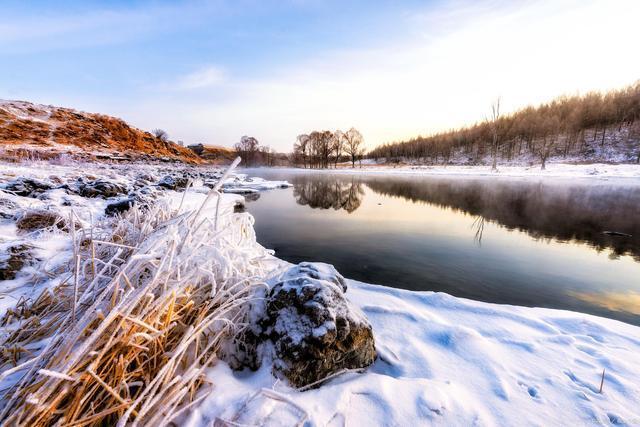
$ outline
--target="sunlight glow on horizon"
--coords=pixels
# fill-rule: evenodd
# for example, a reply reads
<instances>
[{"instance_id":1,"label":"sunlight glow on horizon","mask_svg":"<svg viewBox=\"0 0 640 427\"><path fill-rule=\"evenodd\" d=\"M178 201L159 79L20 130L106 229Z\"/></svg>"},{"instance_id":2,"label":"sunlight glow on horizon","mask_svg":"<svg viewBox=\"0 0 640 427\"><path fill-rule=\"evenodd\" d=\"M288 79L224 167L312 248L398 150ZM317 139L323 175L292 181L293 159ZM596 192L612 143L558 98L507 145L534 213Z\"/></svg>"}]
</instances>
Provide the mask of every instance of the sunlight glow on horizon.
<instances>
[{"instance_id":1,"label":"sunlight glow on horizon","mask_svg":"<svg viewBox=\"0 0 640 427\"><path fill-rule=\"evenodd\" d=\"M276 55L258 60L251 72L239 73L213 50L180 64L184 72L155 78L152 71L135 86L134 94L106 88L103 97L91 94L78 83L67 90L37 92L18 80L0 84L0 98L22 97L30 101L42 102L119 116L136 126L148 130L159 127L165 129L173 140L214 145L232 146L243 134L253 135L264 145L269 145L280 151L289 151L297 135L317 129L344 129L354 126L363 133L367 147L472 124L486 118L491 101L500 95L506 113L548 101L560 95L618 88L635 82L640 76L640 59L634 49L640 34L637 18L640 14L640 1L626 0L613 2L600 0L525 1L514 4L500 1L472 2L459 0L409 9L397 23L393 21L387 42L329 43L320 50L310 49L285 60ZM20 35L10 31L7 36L13 41ZM104 31L106 17L98 23ZM3 47L0 30L0 55Z\"/></svg>"}]
</instances>

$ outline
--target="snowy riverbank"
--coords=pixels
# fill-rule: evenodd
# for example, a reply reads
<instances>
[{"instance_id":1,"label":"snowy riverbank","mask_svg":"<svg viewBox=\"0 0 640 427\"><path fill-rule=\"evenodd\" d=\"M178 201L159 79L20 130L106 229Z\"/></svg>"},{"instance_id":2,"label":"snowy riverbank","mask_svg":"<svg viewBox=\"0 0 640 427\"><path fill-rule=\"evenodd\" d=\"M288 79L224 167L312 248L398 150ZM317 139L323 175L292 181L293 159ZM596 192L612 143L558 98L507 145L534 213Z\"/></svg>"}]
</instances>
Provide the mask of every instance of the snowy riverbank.
<instances>
[{"instance_id":1,"label":"snowy riverbank","mask_svg":"<svg viewBox=\"0 0 640 427\"><path fill-rule=\"evenodd\" d=\"M349 281L346 297L364 312L372 325L378 358L364 373L347 372L310 391L299 392L272 375L269 362L256 372L233 372L226 363L218 360L206 372L208 386L202 386L196 397L201 400L182 421L193 426L230 422L242 425L294 425L306 419L309 425L329 426L356 425L607 425L640 423L640 359L640 328L612 320L572 312L481 303L439 293L407 291ZM194 177L198 184L184 193L179 188L156 191L154 182L173 182L152 167L131 171L101 165L90 171L75 167L29 167L7 166L2 170L5 182L30 176L54 186L30 197L4 191L0 195L8 207L0 223L0 239L4 249L17 242L32 247L32 261L19 270L14 279L2 281L2 315L21 298L34 300L41 291L69 280L68 266L74 254L69 233L59 227L27 234L16 229L14 214L35 208L59 211L62 218L69 218L72 209L83 226L102 220L108 200L101 197L86 198L79 194L92 180L101 179L139 190L148 187L155 203L166 202L185 214L199 209L209 190L207 177ZM218 284L228 282L242 271L241 277L255 277L264 283L286 264L270 254L256 242L251 228L252 220L248 213L234 213L233 207L242 197L230 193L221 198L220 220L225 232L213 246L195 239L197 260L181 259L203 270L211 264ZM239 175L226 181L230 191L276 188L287 183L271 183ZM162 266L167 253L157 249L138 258L148 257L155 269ZM216 222L216 203L209 203L202 217ZM35 356L48 341L33 341L27 349ZM18 320L1 329L3 340L16 331ZM79 189L58 187L72 178L82 183ZM2 388L17 380L16 373L2 378ZM225 254L221 268L212 255ZM29 359L29 353L21 353L19 364ZM169 221L166 230L174 232L175 221ZM212 171L210 179L221 176L220 171ZM250 260L250 266L232 264ZM6 361L2 373L13 366ZM147 183L137 187L135 183L144 179ZM600 393L603 368L605 381ZM154 238L164 238L158 230Z\"/></svg>"},{"instance_id":2,"label":"snowy riverbank","mask_svg":"<svg viewBox=\"0 0 640 427\"><path fill-rule=\"evenodd\" d=\"M604 179L621 178L640 179L640 165L636 164L568 164L552 163L548 164L545 170L541 170L540 165L528 166L499 166L497 172L492 171L489 166L420 166L400 165L396 167L384 164L377 165L369 163L359 167L351 168L345 165L341 165L336 169L273 168L269 169L303 173L311 171L315 172L337 174L368 174L417 175L423 176L433 175L437 176L488 177L546 178L585 178Z\"/></svg>"},{"instance_id":3,"label":"snowy riverbank","mask_svg":"<svg viewBox=\"0 0 640 427\"><path fill-rule=\"evenodd\" d=\"M255 373L247 372L235 373L223 362L210 369L209 376L220 391L212 393L191 417L191 426L201 425L218 418L235 421L243 425L292 425L306 416L317 426L368 425L393 426L417 425L547 425L634 425L640 422L640 387L636 380L640 375L640 328L612 320L566 311L497 305L456 298L443 293L413 292L350 281L347 297L364 311L372 325L379 358L363 374L347 373L328 382L318 389L300 392L273 378L267 366ZM599 392L603 369L606 369L602 393ZM272 390L277 394L255 394L262 389Z\"/></svg>"}]
</instances>

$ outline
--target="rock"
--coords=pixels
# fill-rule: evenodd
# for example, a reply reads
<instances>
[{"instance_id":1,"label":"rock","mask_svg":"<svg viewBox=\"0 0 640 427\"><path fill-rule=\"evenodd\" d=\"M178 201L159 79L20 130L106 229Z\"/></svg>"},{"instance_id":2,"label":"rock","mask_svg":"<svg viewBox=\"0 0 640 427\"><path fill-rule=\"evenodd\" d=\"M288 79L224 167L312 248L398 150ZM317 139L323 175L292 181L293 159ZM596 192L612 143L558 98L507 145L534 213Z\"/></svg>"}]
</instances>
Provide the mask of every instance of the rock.
<instances>
[{"instance_id":1,"label":"rock","mask_svg":"<svg viewBox=\"0 0 640 427\"><path fill-rule=\"evenodd\" d=\"M174 190L184 189L188 186L189 178L184 176L180 177L173 176L167 175L160 180L158 184L159 186L167 189Z\"/></svg>"},{"instance_id":2,"label":"rock","mask_svg":"<svg viewBox=\"0 0 640 427\"><path fill-rule=\"evenodd\" d=\"M36 197L49 190L53 188L53 186L45 182L44 182L30 178L19 178L6 184L4 188L9 191L19 196L28 197Z\"/></svg>"},{"instance_id":3,"label":"rock","mask_svg":"<svg viewBox=\"0 0 640 427\"><path fill-rule=\"evenodd\" d=\"M88 183L81 183L79 186L79 194L84 197L101 197L106 198L115 197L122 194L126 194L127 190L124 186L113 182L101 179L97 179Z\"/></svg>"},{"instance_id":4,"label":"rock","mask_svg":"<svg viewBox=\"0 0 640 427\"><path fill-rule=\"evenodd\" d=\"M234 204L234 208L233 212L236 213L242 213L246 212L246 207L244 203L244 202L239 201Z\"/></svg>"},{"instance_id":5,"label":"rock","mask_svg":"<svg viewBox=\"0 0 640 427\"><path fill-rule=\"evenodd\" d=\"M148 184L149 184L155 181L155 180L154 176L148 173L141 173L137 175L136 176L136 180L140 180L145 182Z\"/></svg>"},{"instance_id":6,"label":"rock","mask_svg":"<svg viewBox=\"0 0 640 427\"><path fill-rule=\"evenodd\" d=\"M301 387L321 381L330 375L344 369L362 368L368 366L375 360L376 354L372 329L364 314L356 307L350 304L345 295L347 287L343 277L330 265L318 263L302 263L286 271L271 289L267 297L264 318L261 323L263 340L272 341L275 354L274 374L286 377L293 386Z\"/></svg>"},{"instance_id":7,"label":"rock","mask_svg":"<svg viewBox=\"0 0 640 427\"><path fill-rule=\"evenodd\" d=\"M16 222L16 226L18 230L30 232L47 228L54 227L65 230L67 229L67 222L62 216L52 211L41 209L37 209L31 210L25 212L20 215Z\"/></svg>"},{"instance_id":8,"label":"rock","mask_svg":"<svg viewBox=\"0 0 640 427\"><path fill-rule=\"evenodd\" d=\"M13 218L16 212L19 208L19 205L15 202L9 199L4 198L0 198L0 218L3 219Z\"/></svg>"},{"instance_id":9,"label":"rock","mask_svg":"<svg viewBox=\"0 0 640 427\"><path fill-rule=\"evenodd\" d=\"M0 255L0 280L13 280L24 266L29 264L35 259L32 254L33 246L25 244L14 244L3 250L4 254Z\"/></svg>"},{"instance_id":10,"label":"rock","mask_svg":"<svg viewBox=\"0 0 640 427\"><path fill-rule=\"evenodd\" d=\"M113 216L117 214L121 214L125 212L131 208L136 202L134 198L127 198L108 204L105 209L105 214L108 216Z\"/></svg>"}]
</instances>

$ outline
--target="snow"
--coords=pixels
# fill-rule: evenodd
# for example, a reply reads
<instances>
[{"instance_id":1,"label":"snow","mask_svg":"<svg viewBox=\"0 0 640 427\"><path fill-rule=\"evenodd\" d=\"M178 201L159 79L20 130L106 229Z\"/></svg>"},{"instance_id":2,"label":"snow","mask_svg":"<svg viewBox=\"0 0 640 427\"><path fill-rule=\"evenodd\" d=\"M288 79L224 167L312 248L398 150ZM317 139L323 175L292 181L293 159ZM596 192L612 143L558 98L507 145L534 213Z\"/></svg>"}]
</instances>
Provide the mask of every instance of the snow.
<instances>
[{"instance_id":1,"label":"snow","mask_svg":"<svg viewBox=\"0 0 640 427\"><path fill-rule=\"evenodd\" d=\"M539 165L531 166L498 166L498 172L493 172L489 166L416 166L400 165L396 167L389 165L364 165L360 168L340 167L336 169L320 169L282 168L274 169L290 172L305 173L310 172L319 173L342 174L404 175L419 175L424 176L433 175L437 176L490 177L544 178L591 178L596 179L627 178L640 179L640 164L607 164L603 163L585 164L574 164L552 163L546 165L546 170L541 170Z\"/></svg>"},{"instance_id":2,"label":"snow","mask_svg":"<svg viewBox=\"0 0 640 427\"><path fill-rule=\"evenodd\" d=\"M274 189L291 187L293 185L285 181L271 181L256 177L250 177L246 174L237 174L236 176L225 181L223 185L223 191L227 193L245 194L254 193L261 191Z\"/></svg>"},{"instance_id":3,"label":"snow","mask_svg":"<svg viewBox=\"0 0 640 427\"><path fill-rule=\"evenodd\" d=\"M0 198L14 203L19 207L12 213L17 216L26 210L41 209L51 210L68 219L73 212L76 221L87 226L103 217L106 205L115 201L121 200L124 196L105 199L101 197L86 198L76 194L68 194L63 188L53 188L36 197L23 197L3 190L4 184L19 178L31 178L57 187L63 184L71 184L80 177L86 180L105 179L131 189L138 178L149 178L157 182L169 171L176 170L180 172L184 168L143 164L129 165L112 165L71 161L69 165L58 165L40 161L20 163L0 163ZM11 245L26 243L34 247L33 254L37 261L23 267L13 280L0 280L0 316L21 299L36 298L44 289L54 287L66 278L66 268L72 256L71 235L60 230L49 230L45 232L19 232L15 225L15 217L3 219L0 215L0 255L4 255ZM291 185L285 181L270 182L259 178L252 180L241 174L232 176L229 180L227 190L232 193L235 187L253 188L257 191ZM202 185L202 179L187 191L183 208L194 209L201 205L210 189ZM166 190L161 193L177 207L181 202L183 192ZM225 193L223 205L233 205L243 202L243 196ZM222 173L221 169L213 167L201 171ZM199 172L198 168L186 167L189 172ZM153 191L155 187L151 186L145 188Z\"/></svg>"},{"instance_id":4,"label":"snow","mask_svg":"<svg viewBox=\"0 0 640 427\"><path fill-rule=\"evenodd\" d=\"M256 372L234 372L222 361L210 370L209 377L216 385L213 391L191 415L188 426L206 425L217 418L252 425L291 425L307 416L312 425L413 425L417 423L444 425L606 425L640 422L640 388L636 380L640 375L640 328L612 320L567 311L489 304L458 298L442 293L406 291L348 280L347 297L364 311L373 327L378 357L375 363L363 373L344 373L317 389L300 392L273 378L267 365ZM603 369L606 369L602 394L599 389ZM269 394L259 393L264 389L275 392L280 401Z\"/></svg>"},{"instance_id":5,"label":"snow","mask_svg":"<svg viewBox=\"0 0 640 427\"><path fill-rule=\"evenodd\" d=\"M374 364L363 372L347 372L333 378L317 389L298 391L272 376L270 363L263 363L260 370L235 372L220 360L207 372L214 389L201 391L202 400L181 424L192 426L209 425L217 419L244 425L293 425L306 422L308 426L379 425L603 425L640 423L640 328L613 320L568 311L490 304L458 298L442 293L407 291L347 280L347 299L365 314L373 328L378 356ZM15 304L19 298L36 296L43 287L57 285L66 275L54 273L71 259L70 239L63 231L19 235L11 219L0 219L0 242L27 241L38 247L36 255L43 263L26 268L16 280L0 281L0 315ZM503 168L495 175L486 168L449 167L445 168L370 168L328 171L332 173L381 173L522 176L640 177L640 167L633 165L554 165L542 174L538 168ZM86 165L16 165L0 164L0 182L21 176L49 180L52 175L67 179L88 174L130 185L137 174L146 173L158 179L165 174L149 166L129 167ZM48 190L45 200L15 196L1 191L1 196L20 204L20 209L54 207L67 216L72 208L82 221L94 221L101 216L107 201L100 198L87 199L58 190ZM198 185L184 193L167 190L163 193L171 203L184 209L196 209L203 201L208 188ZM277 188L288 184L238 176L238 187L248 189ZM284 264L271 255L262 260L267 271ZM238 195L226 194L224 204L232 204L243 199ZM316 264L322 280L326 280L327 266ZM256 250L263 250L251 235ZM215 203L210 203L208 215L215 209ZM599 386L605 369L602 393ZM237 187L226 186L225 192Z\"/></svg>"}]
</instances>

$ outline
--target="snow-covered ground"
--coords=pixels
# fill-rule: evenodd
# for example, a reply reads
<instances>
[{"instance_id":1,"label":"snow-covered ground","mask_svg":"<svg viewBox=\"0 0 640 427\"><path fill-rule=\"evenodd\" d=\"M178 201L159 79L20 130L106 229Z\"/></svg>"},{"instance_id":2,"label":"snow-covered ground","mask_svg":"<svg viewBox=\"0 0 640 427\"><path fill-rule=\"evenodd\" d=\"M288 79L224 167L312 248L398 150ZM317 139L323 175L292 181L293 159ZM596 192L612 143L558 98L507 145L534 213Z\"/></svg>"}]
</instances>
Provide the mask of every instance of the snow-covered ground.
<instances>
[{"instance_id":1,"label":"snow-covered ground","mask_svg":"<svg viewBox=\"0 0 640 427\"><path fill-rule=\"evenodd\" d=\"M222 362L211 369L209 376L217 387L190 418L191 426L206 425L217 418L245 425L294 425L306 417L313 426L397 426L420 425L464 426L523 425L635 425L640 423L640 328L612 320L566 311L490 304L457 298L443 293L414 292L349 281L348 298L363 310L373 327L378 359L363 373L346 373L329 381L317 389L300 392L273 378L267 366L256 372L233 372ZM605 373L602 393L599 392L603 369Z\"/></svg>"},{"instance_id":2,"label":"snow-covered ground","mask_svg":"<svg viewBox=\"0 0 640 427\"><path fill-rule=\"evenodd\" d=\"M353 168L344 165L334 169L277 168L279 170L294 171L300 173L311 171L316 172L346 174L386 174L409 175L429 175L501 177L565 178L594 178L598 179L621 178L640 178L640 164L572 164L552 163L547 165L545 170L541 170L540 166L499 166L497 172L492 171L490 166L458 166L454 165L446 166L418 166L400 165L396 167L383 164L379 165L367 164Z\"/></svg>"},{"instance_id":3,"label":"snow-covered ground","mask_svg":"<svg viewBox=\"0 0 640 427\"><path fill-rule=\"evenodd\" d=\"M316 389L301 392L272 376L268 362L260 370L235 372L220 360L207 372L213 386L208 395L189 415L185 422L191 426L210 425L404 426L409 425L640 425L640 328L616 321L573 312L482 303L453 297L444 293L414 292L349 281L346 296L365 313L372 325L378 357L374 364L362 373L348 372L334 378ZM42 287L55 285L57 267L68 263L72 255L68 235L60 230L28 234L18 233L13 218L0 219L0 243L26 242L38 247L37 264L26 267L14 280L0 281L1 294L0 315L21 297L28 298L37 295ZM0 178L5 181L21 177L30 177L55 183L56 178L104 178L129 186L139 179L157 180L165 174L152 166L135 168L108 166L43 166L0 165ZM88 199L55 187L37 198L16 196L2 191L0 196L17 204L16 214L31 207L56 209L66 218L72 208L81 221L97 221L103 213L107 201L101 198ZM187 209L196 208L207 190L205 178L188 191L184 201L180 192L167 190L159 195ZM285 185L239 175L226 182L228 191L273 188ZM626 165L628 177L640 177L640 168ZM268 256L263 262L271 267L285 264ZM241 196L227 195L223 203L235 203ZM406 173L424 173L425 169L407 169ZM227 209L228 215L249 215ZM589 165L600 169L610 165ZM377 173L395 173L391 169ZM256 250L263 250L255 241ZM603 370L604 382L600 393Z\"/></svg>"},{"instance_id":4,"label":"snow-covered ground","mask_svg":"<svg viewBox=\"0 0 640 427\"><path fill-rule=\"evenodd\" d=\"M68 232L54 227L45 232L19 230L16 226L16 221L25 211L38 210L54 212L67 221L72 212L76 223L88 226L105 215L105 208L111 203L126 199L135 192L149 193L154 197L165 196L180 201L182 192L169 189L161 189L158 185L164 176L185 174L192 177L193 185L187 190L194 202L203 199L212 183L223 173L219 168L191 168L137 164L133 167L129 165L116 165L71 162L67 165L57 165L39 161L22 164L0 163L0 316L22 299L34 298L46 287L51 288L59 284L64 278L62 272L72 255L71 237ZM250 178L243 174L234 174L224 182L223 191L227 193L252 193L277 188L282 188L292 185L284 181L266 181L260 178ZM74 183L101 180L122 186L126 192L113 197L83 197L74 190ZM16 277L9 280L1 280L10 249L20 245L30 245L28 257ZM51 188L32 196L21 196L5 188L7 183L30 178ZM241 195L229 194L226 199L230 203L244 203Z\"/></svg>"}]
</instances>

